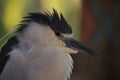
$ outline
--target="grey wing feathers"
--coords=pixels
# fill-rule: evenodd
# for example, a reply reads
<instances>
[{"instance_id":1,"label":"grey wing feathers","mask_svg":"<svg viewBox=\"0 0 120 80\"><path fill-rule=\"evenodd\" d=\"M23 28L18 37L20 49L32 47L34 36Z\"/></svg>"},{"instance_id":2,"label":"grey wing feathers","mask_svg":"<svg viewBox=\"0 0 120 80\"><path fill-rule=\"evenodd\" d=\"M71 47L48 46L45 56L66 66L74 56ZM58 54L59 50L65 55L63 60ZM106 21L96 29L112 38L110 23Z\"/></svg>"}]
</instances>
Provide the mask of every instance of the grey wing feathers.
<instances>
[{"instance_id":1,"label":"grey wing feathers","mask_svg":"<svg viewBox=\"0 0 120 80\"><path fill-rule=\"evenodd\" d=\"M16 36L13 36L13 37L9 39L7 43L1 48L0 55L0 74L1 74L6 64L9 59L10 55L7 54L14 49L11 48L15 46L19 43L17 42L19 42Z\"/></svg>"}]
</instances>

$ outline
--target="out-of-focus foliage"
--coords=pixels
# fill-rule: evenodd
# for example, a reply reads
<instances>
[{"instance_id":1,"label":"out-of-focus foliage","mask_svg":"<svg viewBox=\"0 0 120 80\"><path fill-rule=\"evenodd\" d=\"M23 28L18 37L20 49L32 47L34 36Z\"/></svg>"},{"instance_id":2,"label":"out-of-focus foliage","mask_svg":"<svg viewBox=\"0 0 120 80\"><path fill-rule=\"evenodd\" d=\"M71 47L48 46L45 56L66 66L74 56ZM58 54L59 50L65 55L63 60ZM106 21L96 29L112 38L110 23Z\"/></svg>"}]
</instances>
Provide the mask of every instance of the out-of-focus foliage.
<instances>
[{"instance_id":1,"label":"out-of-focus foliage","mask_svg":"<svg viewBox=\"0 0 120 80\"><path fill-rule=\"evenodd\" d=\"M19 24L20 21L25 11L29 9L26 8L26 6L30 6L27 4L28 2L29 1L29 3L30 5L30 1L32 0L1 0L0 1L0 38L2 38L6 33L7 35L8 31L10 31L14 29L15 29L15 25ZM9 34L6 38L1 41L0 42L0 47L3 45L10 36Z\"/></svg>"},{"instance_id":2,"label":"out-of-focus foliage","mask_svg":"<svg viewBox=\"0 0 120 80\"><path fill-rule=\"evenodd\" d=\"M5 27L7 30L11 30L17 23L18 25L21 19L23 14L24 14L25 10L28 10L25 8L29 5L27 4L29 1L29 4L31 0L11 0L13 1L9 0L6 0L6 2L4 8L3 21L3 23Z\"/></svg>"}]
</instances>

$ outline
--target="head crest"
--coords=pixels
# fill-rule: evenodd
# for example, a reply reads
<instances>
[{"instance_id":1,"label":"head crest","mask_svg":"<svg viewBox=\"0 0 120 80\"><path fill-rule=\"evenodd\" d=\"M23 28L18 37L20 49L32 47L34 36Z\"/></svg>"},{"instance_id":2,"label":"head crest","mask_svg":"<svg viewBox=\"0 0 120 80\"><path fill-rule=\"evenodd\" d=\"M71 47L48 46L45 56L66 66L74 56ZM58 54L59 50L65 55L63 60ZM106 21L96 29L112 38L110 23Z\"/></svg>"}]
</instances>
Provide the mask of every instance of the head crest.
<instances>
[{"instance_id":1,"label":"head crest","mask_svg":"<svg viewBox=\"0 0 120 80\"><path fill-rule=\"evenodd\" d=\"M53 13L49 13L49 12L44 14L42 13L29 13L29 15L25 17L22 18L25 19L21 22L20 27L19 29L18 27L18 32L23 31L28 25L29 24L32 22L35 22L39 24L49 25L53 31L62 33L66 33L71 34L72 32L72 30L70 26L65 19L62 14L62 12L59 17L59 15L55 9L53 9Z\"/></svg>"}]
</instances>

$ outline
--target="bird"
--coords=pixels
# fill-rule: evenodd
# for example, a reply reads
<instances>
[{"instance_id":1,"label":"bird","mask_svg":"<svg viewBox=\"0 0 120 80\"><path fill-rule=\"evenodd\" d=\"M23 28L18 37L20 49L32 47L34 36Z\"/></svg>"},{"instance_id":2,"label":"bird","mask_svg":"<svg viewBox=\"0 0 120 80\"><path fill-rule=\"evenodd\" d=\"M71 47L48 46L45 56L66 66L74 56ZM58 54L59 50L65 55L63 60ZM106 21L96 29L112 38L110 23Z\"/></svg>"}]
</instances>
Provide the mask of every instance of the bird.
<instances>
[{"instance_id":1,"label":"bird","mask_svg":"<svg viewBox=\"0 0 120 80\"><path fill-rule=\"evenodd\" d=\"M33 13L29 13L27 16L23 17L23 19L20 23L18 28L16 29L15 33L6 43L1 49L0 54L0 80L66 80L70 79L70 76L72 72L73 64L73 60L70 54L76 54L81 52L82 51L89 54L93 56L96 56L96 52L84 45L80 42L74 39L73 38L73 32L71 27L70 24L69 25L61 12L60 14L56 11L58 10L53 9L53 12L47 12L43 13L41 12Z\"/></svg>"}]
</instances>

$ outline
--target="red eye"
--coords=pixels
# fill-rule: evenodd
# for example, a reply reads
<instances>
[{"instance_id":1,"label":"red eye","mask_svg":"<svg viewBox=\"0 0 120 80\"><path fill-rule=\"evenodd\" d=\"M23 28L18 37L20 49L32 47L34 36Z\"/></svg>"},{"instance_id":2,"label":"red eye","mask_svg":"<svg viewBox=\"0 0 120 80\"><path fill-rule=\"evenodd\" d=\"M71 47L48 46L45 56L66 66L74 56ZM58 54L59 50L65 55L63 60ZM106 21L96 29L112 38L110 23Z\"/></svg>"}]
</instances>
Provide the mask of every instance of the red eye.
<instances>
[{"instance_id":1,"label":"red eye","mask_svg":"<svg viewBox=\"0 0 120 80\"><path fill-rule=\"evenodd\" d=\"M60 36L62 35L58 32L55 32L56 36Z\"/></svg>"}]
</instances>

